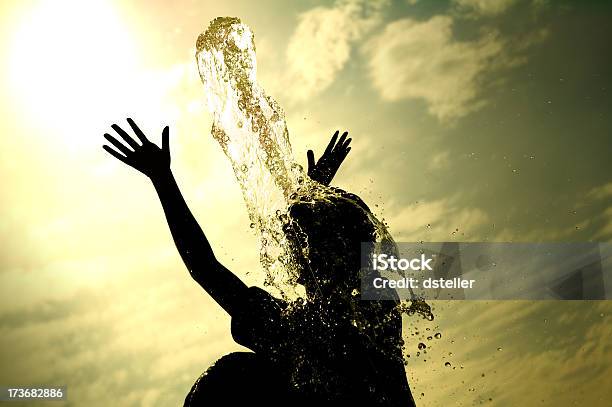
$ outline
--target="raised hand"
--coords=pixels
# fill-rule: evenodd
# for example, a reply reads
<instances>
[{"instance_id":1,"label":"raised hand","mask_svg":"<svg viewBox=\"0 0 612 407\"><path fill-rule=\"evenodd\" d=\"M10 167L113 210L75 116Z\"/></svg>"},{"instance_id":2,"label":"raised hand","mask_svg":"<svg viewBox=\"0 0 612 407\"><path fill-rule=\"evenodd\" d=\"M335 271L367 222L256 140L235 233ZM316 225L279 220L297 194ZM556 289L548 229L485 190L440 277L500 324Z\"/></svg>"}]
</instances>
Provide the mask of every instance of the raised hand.
<instances>
[{"instance_id":1,"label":"raised hand","mask_svg":"<svg viewBox=\"0 0 612 407\"><path fill-rule=\"evenodd\" d=\"M115 123L111 126L119 136L123 139L125 143L121 142L114 137L107 133L104 136L108 142L114 146L116 150L106 145L102 147L110 154L119 160L151 178L161 175L168 172L170 168L169 133L169 127L167 126L163 129L162 136L162 146L161 148L148 140L144 134L130 117L127 120L134 133L142 144L138 143L125 131Z\"/></svg>"},{"instance_id":2,"label":"raised hand","mask_svg":"<svg viewBox=\"0 0 612 407\"><path fill-rule=\"evenodd\" d=\"M347 140L348 132L344 132L336 144L339 132L337 130L332 137L328 145L320 159L315 164L314 154L312 150L308 150L307 154L308 164L308 174L310 178L325 185L329 185L337 171L351 149L348 145L349 145L352 139L350 137Z\"/></svg>"}]
</instances>

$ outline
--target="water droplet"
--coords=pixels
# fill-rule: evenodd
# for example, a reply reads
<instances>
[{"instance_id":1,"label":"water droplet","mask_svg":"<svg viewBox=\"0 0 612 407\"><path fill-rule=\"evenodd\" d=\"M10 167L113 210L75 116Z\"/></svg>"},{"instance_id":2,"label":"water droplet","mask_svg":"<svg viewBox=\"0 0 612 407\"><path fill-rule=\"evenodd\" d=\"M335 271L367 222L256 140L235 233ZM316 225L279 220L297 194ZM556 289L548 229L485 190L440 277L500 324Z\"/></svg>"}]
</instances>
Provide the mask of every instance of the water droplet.
<instances>
[{"instance_id":1,"label":"water droplet","mask_svg":"<svg viewBox=\"0 0 612 407\"><path fill-rule=\"evenodd\" d=\"M421 350L426 348L427 347L424 343L420 342L418 345L418 349L420 349Z\"/></svg>"},{"instance_id":2,"label":"water droplet","mask_svg":"<svg viewBox=\"0 0 612 407\"><path fill-rule=\"evenodd\" d=\"M440 339L442 337L441 332L440 334L439 332L434 335L434 336L436 339Z\"/></svg>"},{"instance_id":3,"label":"water droplet","mask_svg":"<svg viewBox=\"0 0 612 407\"><path fill-rule=\"evenodd\" d=\"M443 364L447 367L450 367L451 365L451 363L449 362L445 362L445 364Z\"/></svg>"},{"instance_id":4,"label":"water droplet","mask_svg":"<svg viewBox=\"0 0 612 407\"><path fill-rule=\"evenodd\" d=\"M498 351L502 351L502 347L498 347L497 350Z\"/></svg>"}]
</instances>

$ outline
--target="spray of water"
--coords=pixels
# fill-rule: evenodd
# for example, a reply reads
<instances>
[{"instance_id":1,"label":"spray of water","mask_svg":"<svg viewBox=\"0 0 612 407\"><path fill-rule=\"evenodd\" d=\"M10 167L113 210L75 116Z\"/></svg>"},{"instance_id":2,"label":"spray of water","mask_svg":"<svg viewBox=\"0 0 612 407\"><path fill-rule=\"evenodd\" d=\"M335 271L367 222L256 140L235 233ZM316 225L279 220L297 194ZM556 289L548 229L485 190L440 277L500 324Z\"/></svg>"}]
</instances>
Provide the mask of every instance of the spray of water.
<instances>
[{"instance_id":1,"label":"spray of water","mask_svg":"<svg viewBox=\"0 0 612 407\"><path fill-rule=\"evenodd\" d=\"M296 263L288 249L290 245L283 230L292 220L287 210L293 202L327 200L340 195L337 190L325 186L311 180L294 160L283 110L264 90L258 83L254 36L251 30L237 18L219 17L212 21L207 30L198 37L196 45L196 57L199 73L204 86L207 105L213 117L212 136L217 140L231 164L245 201L252 227L257 230L260 241L260 260L266 275L266 284L274 287L286 298L295 298L297 294L295 281L298 273ZM394 243L386 228L369 210L353 202L364 211L375 228L376 240L387 248ZM416 312L432 320L431 309L423 301L415 301L404 310L410 313ZM345 194L342 199L352 199ZM306 246L304 256L308 255Z\"/></svg>"}]
</instances>

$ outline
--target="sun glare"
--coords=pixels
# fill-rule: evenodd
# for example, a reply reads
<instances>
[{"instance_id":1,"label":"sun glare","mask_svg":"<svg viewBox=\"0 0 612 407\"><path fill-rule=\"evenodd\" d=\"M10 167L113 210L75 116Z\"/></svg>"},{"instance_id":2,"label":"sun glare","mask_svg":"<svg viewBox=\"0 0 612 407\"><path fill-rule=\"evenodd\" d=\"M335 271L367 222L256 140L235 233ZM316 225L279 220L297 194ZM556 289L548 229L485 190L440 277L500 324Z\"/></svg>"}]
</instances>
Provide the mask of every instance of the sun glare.
<instances>
[{"instance_id":1,"label":"sun glare","mask_svg":"<svg viewBox=\"0 0 612 407\"><path fill-rule=\"evenodd\" d=\"M42 127L51 126L57 130L65 130L68 119L71 127L89 123L92 119L112 115L121 103L121 98L115 91L130 83L137 71L137 52L128 28L122 21L115 5L107 1L54 1L40 1L25 13L14 31L11 43L9 63L12 92L28 121Z\"/></svg>"}]
</instances>

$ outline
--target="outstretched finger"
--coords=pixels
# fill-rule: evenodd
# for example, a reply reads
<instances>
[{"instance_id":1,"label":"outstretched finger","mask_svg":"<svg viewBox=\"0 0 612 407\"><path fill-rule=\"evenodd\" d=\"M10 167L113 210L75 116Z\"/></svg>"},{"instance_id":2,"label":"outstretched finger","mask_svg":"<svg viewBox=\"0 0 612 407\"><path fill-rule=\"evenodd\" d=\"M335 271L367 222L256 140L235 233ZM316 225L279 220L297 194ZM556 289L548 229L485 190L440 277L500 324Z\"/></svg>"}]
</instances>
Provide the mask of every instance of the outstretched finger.
<instances>
[{"instance_id":1,"label":"outstretched finger","mask_svg":"<svg viewBox=\"0 0 612 407\"><path fill-rule=\"evenodd\" d=\"M347 149L349 145L352 140L352 138L348 138L340 148L343 150L346 150Z\"/></svg>"},{"instance_id":2,"label":"outstretched finger","mask_svg":"<svg viewBox=\"0 0 612 407\"><path fill-rule=\"evenodd\" d=\"M324 152L324 155L331 153L332 150L336 142L339 132L340 131L336 131L332 137L329 143Z\"/></svg>"},{"instance_id":3,"label":"outstretched finger","mask_svg":"<svg viewBox=\"0 0 612 407\"><path fill-rule=\"evenodd\" d=\"M334 156L334 167L335 169L334 174L339 168L340 167L347 156L351 149L350 146L348 149L342 150L337 151L335 155Z\"/></svg>"},{"instance_id":4,"label":"outstretched finger","mask_svg":"<svg viewBox=\"0 0 612 407\"><path fill-rule=\"evenodd\" d=\"M104 136L107 141L108 141L116 148L122 153L127 156L128 155L133 152L120 142L109 134L105 133Z\"/></svg>"},{"instance_id":5,"label":"outstretched finger","mask_svg":"<svg viewBox=\"0 0 612 407\"><path fill-rule=\"evenodd\" d=\"M313 150L308 150L307 153L308 173L310 174L313 169L314 171L315 165L315 161L314 154Z\"/></svg>"},{"instance_id":6,"label":"outstretched finger","mask_svg":"<svg viewBox=\"0 0 612 407\"><path fill-rule=\"evenodd\" d=\"M120 154L116 151L114 150L110 147L106 145L103 145L104 150L106 151L114 157L124 163L130 165L128 162L126 157Z\"/></svg>"},{"instance_id":7,"label":"outstretched finger","mask_svg":"<svg viewBox=\"0 0 612 407\"><path fill-rule=\"evenodd\" d=\"M351 149L351 147L348 147L342 152L339 158L339 164L341 164L344 160L350 151Z\"/></svg>"},{"instance_id":8,"label":"outstretched finger","mask_svg":"<svg viewBox=\"0 0 612 407\"><path fill-rule=\"evenodd\" d=\"M131 118L127 118L128 123L131 127L136 135L140 140L143 144L148 142L148 140L142 131Z\"/></svg>"},{"instance_id":9,"label":"outstretched finger","mask_svg":"<svg viewBox=\"0 0 612 407\"><path fill-rule=\"evenodd\" d=\"M169 126L167 126L163 129L162 136L162 149L165 151L169 152Z\"/></svg>"},{"instance_id":10,"label":"outstretched finger","mask_svg":"<svg viewBox=\"0 0 612 407\"><path fill-rule=\"evenodd\" d=\"M334 147L334 151L338 151L338 150L342 149L345 142L347 135L348 137L348 132L344 132L340 138L335 148Z\"/></svg>"},{"instance_id":11,"label":"outstretched finger","mask_svg":"<svg viewBox=\"0 0 612 407\"><path fill-rule=\"evenodd\" d=\"M135 150L140 146L132 137L119 126L116 124L111 125L111 126L123 140L124 140Z\"/></svg>"}]
</instances>

